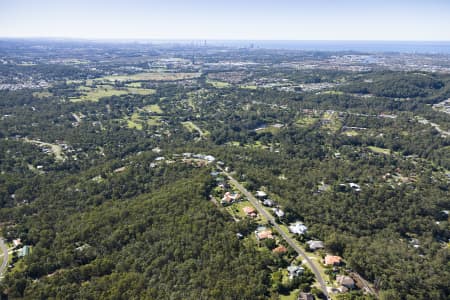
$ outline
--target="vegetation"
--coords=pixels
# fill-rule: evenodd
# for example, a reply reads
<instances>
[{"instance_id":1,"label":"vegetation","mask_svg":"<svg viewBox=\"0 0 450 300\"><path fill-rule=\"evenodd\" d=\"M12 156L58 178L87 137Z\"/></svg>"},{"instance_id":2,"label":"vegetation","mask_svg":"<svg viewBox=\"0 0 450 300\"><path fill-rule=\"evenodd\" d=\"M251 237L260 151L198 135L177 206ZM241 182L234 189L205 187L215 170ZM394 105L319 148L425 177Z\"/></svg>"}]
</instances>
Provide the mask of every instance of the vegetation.
<instances>
[{"instance_id":1,"label":"vegetation","mask_svg":"<svg viewBox=\"0 0 450 300\"><path fill-rule=\"evenodd\" d=\"M450 128L450 115L430 107L449 98L450 76L438 73L387 71L308 70L288 66L289 62L314 58L320 60L339 54L265 50L196 51L193 59L191 49L136 45L123 48L117 45L100 44L101 51L78 45L77 51L56 43L48 55L25 44L19 47L12 42L10 46L0 45L1 52L8 64L0 64L0 80L22 88L0 90L0 205L1 235L9 241L19 238L34 250L24 257L14 256L0 289L11 298L44 299L286 299L301 291L319 294L309 270L294 280L289 280L286 267L293 262L292 249L282 258L271 251L281 240L257 243L253 233L261 219L248 219L242 211L245 201L223 208L212 203L209 196L222 197L224 191L217 186L226 180L211 175L219 161L251 191L264 190L282 207L285 215L277 220L285 227L289 222L300 220L308 227L307 234L298 239L302 243L310 239L324 240L325 249L313 255L318 259L327 253L343 256L346 265L339 272L356 272L372 283L382 299L447 299L449 294L449 202L450 139L444 132ZM338 299L372 299L360 289L339 295ZM213 155L217 160L210 164L189 154ZM252 61L248 66L232 66L229 61ZM45 86L25 85L30 79L46 82ZM63 62L51 64L44 58L49 56ZM335 273L330 269L328 273L333 282Z\"/></svg>"}]
</instances>

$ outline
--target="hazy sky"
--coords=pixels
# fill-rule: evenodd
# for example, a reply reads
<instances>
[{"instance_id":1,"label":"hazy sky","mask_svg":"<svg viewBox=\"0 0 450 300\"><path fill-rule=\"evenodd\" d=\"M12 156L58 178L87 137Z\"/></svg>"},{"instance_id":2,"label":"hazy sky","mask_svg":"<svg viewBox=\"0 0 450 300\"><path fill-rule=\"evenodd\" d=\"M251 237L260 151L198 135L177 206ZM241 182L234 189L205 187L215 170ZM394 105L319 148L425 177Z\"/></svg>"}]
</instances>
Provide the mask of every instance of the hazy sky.
<instances>
[{"instance_id":1,"label":"hazy sky","mask_svg":"<svg viewBox=\"0 0 450 300\"><path fill-rule=\"evenodd\" d=\"M450 0L256 0L124 0L0 0L0 37L51 37L157 39L267 39L290 40L450 40Z\"/></svg>"}]
</instances>

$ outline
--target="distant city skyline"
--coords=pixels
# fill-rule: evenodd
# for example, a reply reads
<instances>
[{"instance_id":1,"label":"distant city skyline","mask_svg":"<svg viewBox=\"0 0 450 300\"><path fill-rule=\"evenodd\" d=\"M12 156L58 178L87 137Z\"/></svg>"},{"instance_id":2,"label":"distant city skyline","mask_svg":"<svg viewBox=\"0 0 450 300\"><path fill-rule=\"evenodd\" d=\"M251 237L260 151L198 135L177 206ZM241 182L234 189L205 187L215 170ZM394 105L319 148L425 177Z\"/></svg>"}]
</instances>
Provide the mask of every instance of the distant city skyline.
<instances>
[{"instance_id":1,"label":"distant city skyline","mask_svg":"<svg viewBox=\"0 0 450 300\"><path fill-rule=\"evenodd\" d=\"M111 0L96 0L60 1L42 0L38 1L24 0L0 0L0 37L34 37L100 39L125 39L184 40L320 40L365 41L373 40L386 41L450 41L450 0L430 0L426 1L414 0L389 0L369 1L343 0L339 1L325 0L306 1L282 0L278 1L260 0L197 1L179 0L152 1L132 0L125 1Z\"/></svg>"}]
</instances>

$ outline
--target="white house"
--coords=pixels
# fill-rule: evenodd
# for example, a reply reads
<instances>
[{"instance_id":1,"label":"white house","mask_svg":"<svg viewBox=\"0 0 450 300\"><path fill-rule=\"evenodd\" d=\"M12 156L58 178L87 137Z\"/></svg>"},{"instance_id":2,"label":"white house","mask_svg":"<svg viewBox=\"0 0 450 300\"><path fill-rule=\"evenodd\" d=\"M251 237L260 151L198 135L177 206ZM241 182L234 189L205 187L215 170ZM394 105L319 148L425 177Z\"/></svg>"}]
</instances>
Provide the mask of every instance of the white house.
<instances>
[{"instance_id":1,"label":"white house","mask_svg":"<svg viewBox=\"0 0 450 300\"><path fill-rule=\"evenodd\" d=\"M295 234L302 235L306 233L307 229L307 228L302 222L298 221L294 223L291 223L289 226L289 231Z\"/></svg>"}]
</instances>

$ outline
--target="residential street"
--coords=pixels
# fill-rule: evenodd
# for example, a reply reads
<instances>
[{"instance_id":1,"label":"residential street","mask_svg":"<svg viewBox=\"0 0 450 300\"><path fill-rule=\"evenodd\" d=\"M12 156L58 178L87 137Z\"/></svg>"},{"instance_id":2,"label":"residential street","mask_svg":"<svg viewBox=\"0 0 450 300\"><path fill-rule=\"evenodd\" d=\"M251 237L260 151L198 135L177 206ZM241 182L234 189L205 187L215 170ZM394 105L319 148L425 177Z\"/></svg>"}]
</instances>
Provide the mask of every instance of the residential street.
<instances>
[{"instance_id":1,"label":"residential street","mask_svg":"<svg viewBox=\"0 0 450 300\"><path fill-rule=\"evenodd\" d=\"M289 235L285 233L279 225L275 222L275 218L269 213L266 211L255 197L228 173L223 170L220 166L217 167L228 177L232 184L238 188L242 194L246 196L251 203L256 209L260 215L264 216L267 220L271 222L273 227L284 240L304 259L307 263L309 267L314 273L316 278L320 285L322 291L328 299L328 295L326 287L325 281L317 268L311 260L306 254L296 243Z\"/></svg>"},{"instance_id":2,"label":"residential street","mask_svg":"<svg viewBox=\"0 0 450 300\"><path fill-rule=\"evenodd\" d=\"M0 246L1 250L3 253L2 262L0 266L0 278L3 276L4 272L6 269L8 262L8 251L7 246L6 246L2 237L0 237Z\"/></svg>"}]
</instances>

